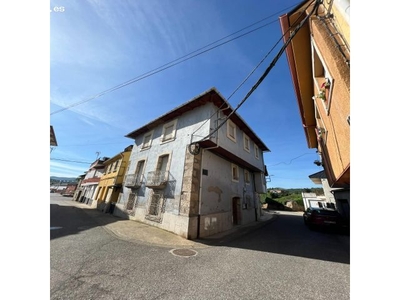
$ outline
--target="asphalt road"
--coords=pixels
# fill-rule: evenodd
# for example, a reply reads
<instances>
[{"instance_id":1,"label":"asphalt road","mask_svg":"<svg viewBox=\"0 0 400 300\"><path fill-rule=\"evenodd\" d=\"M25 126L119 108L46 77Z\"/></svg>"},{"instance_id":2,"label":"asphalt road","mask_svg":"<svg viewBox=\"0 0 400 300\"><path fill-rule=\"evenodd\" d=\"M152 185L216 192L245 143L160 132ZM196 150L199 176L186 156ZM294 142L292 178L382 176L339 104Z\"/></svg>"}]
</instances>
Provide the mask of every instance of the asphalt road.
<instances>
[{"instance_id":1,"label":"asphalt road","mask_svg":"<svg viewBox=\"0 0 400 300\"><path fill-rule=\"evenodd\" d=\"M103 228L84 209L68 206L72 198L52 197L51 203L50 254L51 271L50 294L51 299L215 299L333 299L337 300L350 299L350 237L334 233L310 231L303 223L301 214L276 212L277 219L241 237L226 239L217 245L195 248L193 256L174 256L169 248L147 245L138 242L122 240Z\"/></svg>"}]
</instances>

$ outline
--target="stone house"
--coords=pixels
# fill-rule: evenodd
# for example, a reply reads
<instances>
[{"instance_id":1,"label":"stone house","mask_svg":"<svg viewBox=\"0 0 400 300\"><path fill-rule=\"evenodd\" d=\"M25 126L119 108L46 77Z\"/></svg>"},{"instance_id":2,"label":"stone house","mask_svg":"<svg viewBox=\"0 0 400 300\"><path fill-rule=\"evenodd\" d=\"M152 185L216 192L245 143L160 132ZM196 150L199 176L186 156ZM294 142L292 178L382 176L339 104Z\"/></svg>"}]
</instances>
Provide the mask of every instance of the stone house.
<instances>
[{"instance_id":1,"label":"stone house","mask_svg":"<svg viewBox=\"0 0 400 300\"><path fill-rule=\"evenodd\" d=\"M125 136L135 140L131 154L121 196L114 210L114 215L124 217L158 227L189 239L200 238L228 230L236 225L256 222L260 216L259 194L266 192L266 167L264 163L263 153L270 151L267 147L214 87Z\"/></svg>"}]
</instances>

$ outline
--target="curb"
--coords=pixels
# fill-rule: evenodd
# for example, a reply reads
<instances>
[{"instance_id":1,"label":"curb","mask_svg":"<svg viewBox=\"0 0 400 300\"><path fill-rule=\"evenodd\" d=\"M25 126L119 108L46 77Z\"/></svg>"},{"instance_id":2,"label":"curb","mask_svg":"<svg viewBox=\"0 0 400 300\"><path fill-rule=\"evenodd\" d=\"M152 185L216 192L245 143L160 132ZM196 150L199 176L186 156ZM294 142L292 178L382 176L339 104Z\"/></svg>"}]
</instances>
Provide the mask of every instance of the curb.
<instances>
[{"instance_id":1,"label":"curb","mask_svg":"<svg viewBox=\"0 0 400 300\"><path fill-rule=\"evenodd\" d=\"M271 223L277 219L278 215L272 212L264 212L265 214L260 220L249 224L236 226L230 230L206 237L197 239L189 240L174 234L174 233L136 221L122 218L114 215L101 212L94 208L90 208L86 204L74 202L73 205L78 208L82 208L105 230L110 234L119 239L129 242L133 242L145 245L150 245L167 248L206 248L210 246L217 246L235 240L252 231L257 230ZM118 222L130 222L123 224ZM107 219L112 220L112 222L108 222Z\"/></svg>"}]
</instances>

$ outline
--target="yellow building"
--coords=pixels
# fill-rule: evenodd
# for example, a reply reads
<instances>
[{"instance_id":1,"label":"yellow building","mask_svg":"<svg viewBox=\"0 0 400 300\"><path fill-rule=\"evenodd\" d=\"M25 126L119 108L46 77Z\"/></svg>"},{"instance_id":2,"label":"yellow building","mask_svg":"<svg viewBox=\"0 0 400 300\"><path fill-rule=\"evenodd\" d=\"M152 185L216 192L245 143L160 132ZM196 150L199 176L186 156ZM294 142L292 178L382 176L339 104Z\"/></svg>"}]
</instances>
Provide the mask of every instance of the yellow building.
<instances>
[{"instance_id":1,"label":"yellow building","mask_svg":"<svg viewBox=\"0 0 400 300\"><path fill-rule=\"evenodd\" d=\"M303 2L288 13L280 17L281 28L284 35L285 42L290 39L290 35L302 21L307 20L293 38L286 49L286 53L302 123L309 148L316 148L320 155L320 161L313 162L323 167L326 178L333 193L339 210L340 205L344 214L348 215L349 204L350 200L350 0L314 1L308 0Z\"/></svg>"},{"instance_id":2,"label":"yellow building","mask_svg":"<svg viewBox=\"0 0 400 300\"><path fill-rule=\"evenodd\" d=\"M131 144L122 152L109 159L104 162L104 175L100 179L94 198L92 205L96 207L100 210L104 212L112 212L113 206L118 200L122 192L122 186L133 146Z\"/></svg>"}]
</instances>

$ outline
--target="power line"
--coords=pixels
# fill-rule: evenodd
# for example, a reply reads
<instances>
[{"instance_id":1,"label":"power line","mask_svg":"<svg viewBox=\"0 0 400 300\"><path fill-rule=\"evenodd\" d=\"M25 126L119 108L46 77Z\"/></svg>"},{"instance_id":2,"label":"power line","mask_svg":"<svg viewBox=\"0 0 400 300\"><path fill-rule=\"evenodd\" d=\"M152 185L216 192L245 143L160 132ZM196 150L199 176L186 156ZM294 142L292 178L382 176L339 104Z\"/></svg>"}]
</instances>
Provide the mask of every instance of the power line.
<instances>
[{"instance_id":1,"label":"power line","mask_svg":"<svg viewBox=\"0 0 400 300\"><path fill-rule=\"evenodd\" d=\"M221 128L228 120L244 103L257 88L266 77L275 65L278 60L284 52L288 45L303 25L307 22L310 17L316 10L320 4L321 0L316 0L314 6L312 10L295 28L291 33L289 37L282 47L278 53L272 61L269 66L258 80L246 95L232 112L225 118L223 122L219 125L208 135L201 140L205 140L212 136L215 132ZM191 144L196 144L196 142L195 142Z\"/></svg>"},{"instance_id":2,"label":"power line","mask_svg":"<svg viewBox=\"0 0 400 300\"><path fill-rule=\"evenodd\" d=\"M285 34L290 30L288 29L274 45L270 50L256 66L246 77L230 95L230 96L226 98L227 101L239 90L250 77L258 68L264 61L275 48L278 44L283 38ZM215 115L220 111L225 104L224 102L210 117L195 130L192 134L193 135L203 126ZM301 16L299 16L295 22L295 24L300 17ZM217 131L214 131L213 133L208 136L210 136ZM311 4L310 4L306 7L308 8Z\"/></svg>"},{"instance_id":3,"label":"power line","mask_svg":"<svg viewBox=\"0 0 400 300\"><path fill-rule=\"evenodd\" d=\"M312 154L314 153L305 153L303 154L291 159L289 162L289 163L284 162L280 162L272 165L268 165L268 167L275 166L281 164L283 164L288 165L292 163L292 161L297 159L303 156Z\"/></svg>"},{"instance_id":4,"label":"power line","mask_svg":"<svg viewBox=\"0 0 400 300\"><path fill-rule=\"evenodd\" d=\"M54 158L50 158L50 160L64 161L67 162L81 163L84 164L92 164L92 162L75 161L71 160L63 159Z\"/></svg>"},{"instance_id":5,"label":"power line","mask_svg":"<svg viewBox=\"0 0 400 300\"><path fill-rule=\"evenodd\" d=\"M250 77L259 67L269 55L283 37L283 35L278 41L271 49L263 58L253 69L246 77L238 86L227 98L226 100L229 101L229 100L244 84ZM193 135L203 126L215 115L220 111L222 110L222 108L225 104L226 103L222 103L220 107L204 122L191 134Z\"/></svg>"},{"instance_id":6,"label":"power line","mask_svg":"<svg viewBox=\"0 0 400 300\"><path fill-rule=\"evenodd\" d=\"M109 143L103 143L87 144L83 144L67 145L62 145L62 147L72 147L89 146L106 145L123 144L127 144L127 142L111 142Z\"/></svg>"},{"instance_id":7,"label":"power line","mask_svg":"<svg viewBox=\"0 0 400 300\"><path fill-rule=\"evenodd\" d=\"M126 86L134 83L156 74L175 66L200 55L215 49L223 45L242 37L262 28L273 23L278 21L274 21L264 25L229 40L219 44L215 46L188 57L182 60L178 61L174 63L169 63L163 66L166 67L159 67L143 74L139 76L125 82L114 87L104 91L94 96L84 100L80 101L68 106L53 112L49 115L52 115L87 102L93 100L106 94L122 88Z\"/></svg>"},{"instance_id":8,"label":"power line","mask_svg":"<svg viewBox=\"0 0 400 300\"><path fill-rule=\"evenodd\" d=\"M141 80L177 65L182 63L188 60L210 51L230 42L249 34L260 29L278 21L276 20L258 27L245 33L205 50L195 54L193 54L208 47L231 36L236 34L265 20L284 11L293 6L293 5L283 10L282 10L254 23L243 28L229 35L215 41L192 52L152 70L145 73L125 82L106 90L95 95L87 99L85 99L50 113L52 115L87 102L93 100L106 94L114 91Z\"/></svg>"}]
</instances>

